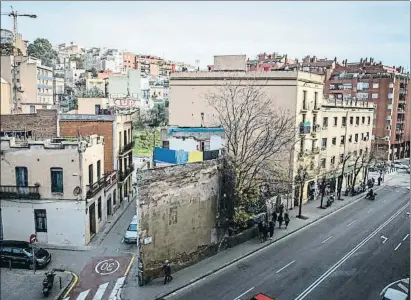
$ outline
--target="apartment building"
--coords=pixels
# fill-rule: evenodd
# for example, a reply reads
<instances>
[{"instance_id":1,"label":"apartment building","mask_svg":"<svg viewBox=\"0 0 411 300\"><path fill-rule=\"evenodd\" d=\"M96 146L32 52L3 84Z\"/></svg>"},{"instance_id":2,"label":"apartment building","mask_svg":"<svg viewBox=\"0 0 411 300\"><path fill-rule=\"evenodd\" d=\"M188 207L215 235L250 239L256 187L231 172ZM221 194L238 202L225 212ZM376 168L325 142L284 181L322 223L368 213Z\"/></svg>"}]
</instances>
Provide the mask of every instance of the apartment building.
<instances>
[{"instance_id":1,"label":"apartment building","mask_svg":"<svg viewBox=\"0 0 411 300\"><path fill-rule=\"evenodd\" d=\"M54 105L58 105L62 101L63 97L65 94L65 83L64 78L60 78L56 77L53 80L53 101Z\"/></svg>"},{"instance_id":2,"label":"apartment building","mask_svg":"<svg viewBox=\"0 0 411 300\"><path fill-rule=\"evenodd\" d=\"M125 73L120 76L110 76L108 79L108 83L107 90L109 99L114 99L118 98L131 97L139 100L141 93L141 77L140 70L128 69Z\"/></svg>"},{"instance_id":3,"label":"apartment building","mask_svg":"<svg viewBox=\"0 0 411 300\"><path fill-rule=\"evenodd\" d=\"M327 178L328 184L336 189L336 179L342 172L343 162L346 161L344 168L344 175L342 185L343 189L357 185L362 182L364 175L364 168L359 168L364 160L364 164L368 162L369 156L373 150L371 143L372 128L373 124L374 104L370 102L358 101L328 100L323 100L318 119L314 122L310 132L301 136L303 144L305 141L305 137L309 134L313 137L308 152L315 153L319 153L318 160L312 167L318 173L318 177L317 181L308 182L307 187L307 191L308 197L318 189L323 176ZM301 159L306 155L300 151L299 159ZM355 172L358 172L356 182L354 183ZM316 143L317 139L320 142L319 149ZM357 166L354 165L357 159Z\"/></svg>"},{"instance_id":4,"label":"apartment building","mask_svg":"<svg viewBox=\"0 0 411 300\"><path fill-rule=\"evenodd\" d=\"M132 150L134 146L132 127L132 113L118 109L111 105L108 99L104 98L78 98L78 114L61 114L59 122L60 134L64 136L80 136L94 134L102 135L105 139L104 150L105 167L104 172L110 174L117 170L118 200L119 205L129 201L133 198L132 181L132 176L134 169L132 154ZM112 207L115 210L119 207Z\"/></svg>"},{"instance_id":5,"label":"apartment building","mask_svg":"<svg viewBox=\"0 0 411 300\"><path fill-rule=\"evenodd\" d=\"M0 109L1 115L11 114L12 104L12 95L11 84L1 77L0 100Z\"/></svg>"},{"instance_id":6,"label":"apartment building","mask_svg":"<svg viewBox=\"0 0 411 300\"><path fill-rule=\"evenodd\" d=\"M136 59L136 55L130 52L123 52L123 67L125 70L130 69L135 69L137 68Z\"/></svg>"},{"instance_id":7,"label":"apartment building","mask_svg":"<svg viewBox=\"0 0 411 300\"><path fill-rule=\"evenodd\" d=\"M386 159L393 160L410 156L410 111L409 98L410 75L404 73L402 68L390 67L384 66L381 62L377 63L373 58L366 58L357 63L348 63L346 59L341 65L337 65L328 79L326 79L325 89L325 93L330 99L347 100L368 101L374 103L376 108L373 118L373 128L372 139L378 149L382 159Z\"/></svg>"},{"instance_id":8,"label":"apartment building","mask_svg":"<svg viewBox=\"0 0 411 300\"><path fill-rule=\"evenodd\" d=\"M96 135L73 138L56 138L44 140L34 140L23 138L1 138L2 157L1 164L2 169L0 190L1 208L1 219L4 239L25 240L33 233L37 233L38 242L59 245L66 245L83 246L88 244L95 234L99 232L112 214L112 207L115 203L116 195L116 187L113 183L113 176L104 174L104 138Z\"/></svg>"}]
</instances>

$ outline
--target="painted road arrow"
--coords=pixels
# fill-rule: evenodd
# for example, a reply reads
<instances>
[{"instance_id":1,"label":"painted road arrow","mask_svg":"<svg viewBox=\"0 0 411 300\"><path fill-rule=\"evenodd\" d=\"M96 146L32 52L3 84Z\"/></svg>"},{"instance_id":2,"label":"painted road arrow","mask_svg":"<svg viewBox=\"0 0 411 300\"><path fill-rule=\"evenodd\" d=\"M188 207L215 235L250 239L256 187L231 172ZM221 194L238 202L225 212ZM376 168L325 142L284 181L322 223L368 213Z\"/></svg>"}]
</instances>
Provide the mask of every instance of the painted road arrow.
<instances>
[{"instance_id":1,"label":"painted road arrow","mask_svg":"<svg viewBox=\"0 0 411 300\"><path fill-rule=\"evenodd\" d=\"M382 235L381 238L382 239L384 239L382 243L383 245L385 243L388 238Z\"/></svg>"}]
</instances>

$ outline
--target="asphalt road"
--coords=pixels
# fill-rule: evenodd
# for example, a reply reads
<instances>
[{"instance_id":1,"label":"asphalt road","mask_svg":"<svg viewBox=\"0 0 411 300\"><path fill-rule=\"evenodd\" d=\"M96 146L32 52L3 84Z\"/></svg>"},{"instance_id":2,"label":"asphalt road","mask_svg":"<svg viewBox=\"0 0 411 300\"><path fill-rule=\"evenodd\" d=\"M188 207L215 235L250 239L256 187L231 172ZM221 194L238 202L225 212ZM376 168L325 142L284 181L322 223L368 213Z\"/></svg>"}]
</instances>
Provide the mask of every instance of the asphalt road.
<instances>
[{"instance_id":1,"label":"asphalt road","mask_svg":"<svg viewBox=\"0 0 411 300\"><path fill-rule=\"evenodd\" d=\"M199 299L247 299L260 292L279 300L304 299L361 300L374 299L383 288L392 281L409 276L409 236L405 238L409 231L409 190L399 186L389 186L379 191L376 201L361 200L299 232L286 238L259 252L255 255L215 274L165 299ZM384 243L381 234L388 238ZM400 242L403 243L395 250Z\"/></svg>"}]
</instances>

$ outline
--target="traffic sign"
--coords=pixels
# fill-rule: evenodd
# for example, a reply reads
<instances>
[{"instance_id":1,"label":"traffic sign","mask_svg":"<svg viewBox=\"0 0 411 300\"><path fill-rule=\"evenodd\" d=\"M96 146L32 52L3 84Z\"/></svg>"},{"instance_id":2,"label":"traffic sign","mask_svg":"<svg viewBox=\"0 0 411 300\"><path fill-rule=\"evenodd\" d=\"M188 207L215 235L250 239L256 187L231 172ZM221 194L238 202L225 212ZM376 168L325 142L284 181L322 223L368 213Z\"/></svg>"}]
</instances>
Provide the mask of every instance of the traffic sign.
<instances>
[{"instance_id":1,"label":"traffic sign","mask_svg":"<svg viewBox=\"0 0 411 300\"><path fill-rule=\"evenodd\" d=\"M37 241L36 234L31 234L29 238L29 243L32 244L36 242Z\"/></svg>"}]
</instances>

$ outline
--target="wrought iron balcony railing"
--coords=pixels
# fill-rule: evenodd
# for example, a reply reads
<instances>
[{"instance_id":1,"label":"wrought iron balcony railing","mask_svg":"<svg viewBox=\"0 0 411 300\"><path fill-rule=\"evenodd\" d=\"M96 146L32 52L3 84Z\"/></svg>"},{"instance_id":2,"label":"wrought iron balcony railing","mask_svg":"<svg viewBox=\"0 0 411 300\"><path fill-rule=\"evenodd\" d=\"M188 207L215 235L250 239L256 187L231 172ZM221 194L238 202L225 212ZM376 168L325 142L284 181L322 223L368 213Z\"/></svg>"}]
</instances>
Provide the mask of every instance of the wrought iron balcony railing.
<instances>
[{"instance_id":1,"label":"wrought iron balcony railing","mask_svg":"<svg viewBox=\"0 0 411 300\"><path fill-rule=\"evenodd\" d=\"M135 142L133 141L129 143L120 147L120 152L119 150L120 155L122 155L131 150L134 148Z\"/></svg>"},{"instance_id":2,"label":"wrought iron balcony railing","mask_svg":"<svg viewBox=\"0 0 411 300\"><path fill-rule=\"evenodd\" d=\"M121 182L125 181L125 180L134 170L134 164L132 164L128 166L125 170L126 171L120 172L119 173L119 181Z\"/></svg>"},{"instance_id":3,"label":"wrought iron balcony railing","mask_svg":"<svg viewBox=\"0 0 411 300\"><path fill-rule=\"evenodd\" d=\"M40 199L39 186L29 186L25 187L6 185L2 186L0 186L0 198L5 199L31 199L36 200Z\"/></svg>"},{"instance_id":4,"label":"wrought iron balcony railing","mask_svg":"<svg viewBox=\"0 0 411 300\"><path fill-rule=\"evenodd\" d=\"M87 185L87 189L86 198L89 199L93 197L106 186L106 179L107 175L105 173L99 180L95 182L91 185Z\"/></svg>"}]
</instances>

